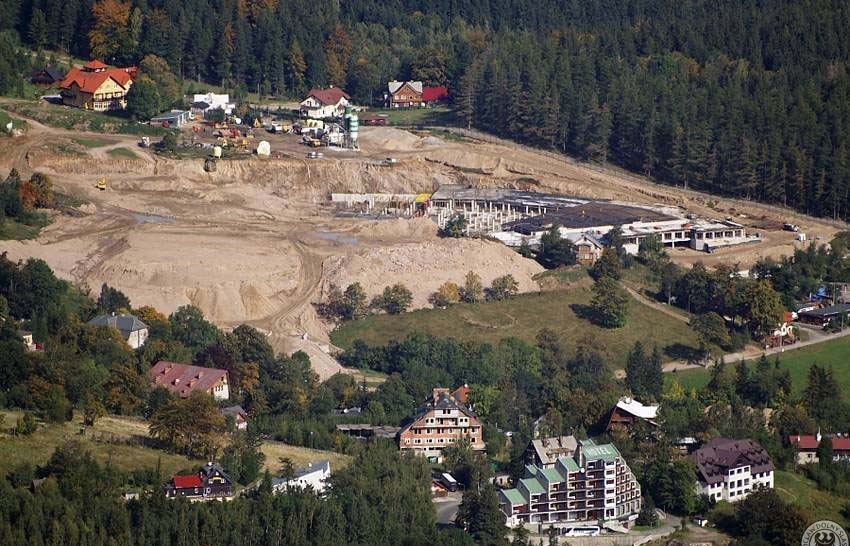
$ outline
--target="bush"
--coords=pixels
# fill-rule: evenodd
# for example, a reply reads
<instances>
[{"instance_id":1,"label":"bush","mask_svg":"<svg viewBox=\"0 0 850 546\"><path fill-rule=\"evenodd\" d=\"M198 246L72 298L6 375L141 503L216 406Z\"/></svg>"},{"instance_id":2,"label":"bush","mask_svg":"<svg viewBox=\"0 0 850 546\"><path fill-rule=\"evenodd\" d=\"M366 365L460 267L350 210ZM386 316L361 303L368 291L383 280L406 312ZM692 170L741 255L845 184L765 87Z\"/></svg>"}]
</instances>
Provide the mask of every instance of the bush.
<instances>
[{"instance_id":1,"label":"bush","mask_svg":"<svg viewBox=\"0 0 850 546\"><path fill-rule=\"evenodd\" d=\"M373 303L373 306L379 307L389 314L400 314L406 311L412 303L412 292L400 282L390 287L386 287L381 296L377 297Z\"/></svg>"},{"instance_id":2,"label":"bush","mask_svg":"<svg viewBox=\"0 0 850 546\"><path fill-rule=\"evenodd\" d=\"M507 299L517 294L518 292L518 283L510 273L493 280L491 286L487 291L487 299L490 300L499 301Z\"/></svg>"},{"instance_id":3,"label":"bush","mask_svg":"<svg viewBox=\"0 0 850 546\"><path fill-rule=\"evenodd\" d=\"M447 222L445 226L441 231L441 235L447 237L460 238L466 235L466 231L468 223L464 215L459 213L451 217Z\"/></svg>"},{"instance_id":4,"label":"bush","mask_svg":"<svg viewBox=\"0 0 850 546\"><path fill-rule=\"evenodd\" d=\"M459 302L461 297L460 288L457 284L450 282L444 282L431 297L431 302L435 307L444 308Z\"/></svg>"},{"instance_id":5,"label":"bush","mask_svg":"<svg viewBox=\"0 0 850 546\"><path fill-rule=\"evenodd\" d=\"M14 432L18 436L28 436L35 432L37 428L37 424L34 415L28 412L18 419Z\"/></svg>"}]
</instances>

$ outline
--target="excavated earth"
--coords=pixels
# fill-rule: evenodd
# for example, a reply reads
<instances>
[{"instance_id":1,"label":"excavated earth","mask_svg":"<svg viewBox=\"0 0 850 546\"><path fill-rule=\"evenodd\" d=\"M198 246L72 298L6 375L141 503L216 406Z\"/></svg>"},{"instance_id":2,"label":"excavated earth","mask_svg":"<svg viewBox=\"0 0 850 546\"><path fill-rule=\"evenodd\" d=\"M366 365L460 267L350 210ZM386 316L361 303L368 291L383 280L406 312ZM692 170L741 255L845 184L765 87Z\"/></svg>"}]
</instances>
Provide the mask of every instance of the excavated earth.
<instances>
[{"instance_id":1,"label":"excavated earth","mask_svg":"<svg viewBox=\"0 0 850 546\"><path fill-rule=\"evenodd\" d=\"M194 304L222 328L248 322L266 332L277 351L305 350L322 379L342 370L330 354L328 333L332 326L319 318L315 308L331 286L360 282L371 297L398 281L412 289L415 308L428 305L428 296L444 281L461 283L467 271L478 271L485 283L500 275L513 274L523 292L540 289L532 277L542 268L499 243L475 239L441 239L430 219L378 220L342 212L329 205L330 192L413 193L432 190L444 183L512 187L573 195L675 205L706 216L731 217L751 226L772 226L761 245L720 251L709 256L686 250L674 253L679 262L741 263L743 268L762 256L784 254L796 248L793 235L774 228L793 217L808 233L826 238L844 226L788 214L780 209L710 197L654 184L636 177L572 162L566 158L477 135L466 141L449 141L390 128L364 128L359 153L317 160L251 158L219 161L216 172L205 173L202 160L167 160L138 147L133 137L82 133L51 128L30 120L26 136L0 140L0 176L14 166L25 176L36 170L51 175L57 190L83 200L87 204L60 215L34 241L2 241L0 246L12 259L44 258L59 275L96 292L104 282L125 292L136 306L151 304L167 314L184 304ZM116 148L132 149L139 159L114 159L106 152ZM90 150L72 143L79 138L96 138L108 142ZM98 192L94 183L103 175L108 179L108 190ZM389 168L379 160L395 156L399 163Z\"/></svg>"}]
</instances>

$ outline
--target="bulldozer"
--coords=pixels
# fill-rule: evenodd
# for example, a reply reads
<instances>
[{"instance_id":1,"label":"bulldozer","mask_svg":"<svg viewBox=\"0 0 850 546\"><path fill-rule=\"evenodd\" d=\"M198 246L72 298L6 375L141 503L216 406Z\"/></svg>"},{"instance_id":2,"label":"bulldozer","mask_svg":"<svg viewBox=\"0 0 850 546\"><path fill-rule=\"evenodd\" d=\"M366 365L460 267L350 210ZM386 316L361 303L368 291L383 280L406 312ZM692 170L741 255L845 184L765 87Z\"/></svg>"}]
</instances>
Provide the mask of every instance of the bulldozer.
<instances>
[{"instance_id":1,"label":"bulldozer","mask_svg":"<svg viewBox=\"0 0 850 546\"><path fill-rule=\"evenodd\" d=\"M105 191L108 187L106 178L105 177L101 177L97 182L96 184L96 188L101 191Z\"/></svg>"}]
</instances>

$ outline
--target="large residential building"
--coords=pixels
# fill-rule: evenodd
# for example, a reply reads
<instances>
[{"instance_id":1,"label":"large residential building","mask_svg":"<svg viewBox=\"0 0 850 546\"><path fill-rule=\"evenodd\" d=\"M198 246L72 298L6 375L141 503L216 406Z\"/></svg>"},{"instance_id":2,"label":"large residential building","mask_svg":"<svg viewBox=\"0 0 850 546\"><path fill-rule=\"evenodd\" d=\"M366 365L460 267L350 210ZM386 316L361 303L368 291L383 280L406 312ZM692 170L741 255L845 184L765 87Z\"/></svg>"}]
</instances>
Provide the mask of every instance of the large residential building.
<instances>
[{"instance_id":1,"label":"large residential building","mask_svg":"<svg viewBox=\"0 0 850 546\"><path fill-rule=\"evenodd\" d=\"M341 89L335 87L331 87L326 89L319 89L315 88L310 91L308 95L300 104L301 113L307 117L315 119L322 119L342 116L345 112L345 107L350 105L350 96Z\"/></svg>"},{"instance_id":2,"label":"large residential building","mask_svg":"<svg viewBox=\"0 0 850 546\"><path fill-rule=\"evenodd\" d=\"M797 451L797 464L803 464L818 463L819 459L817 455L817 450L823 438L819 430L816 435L790 435L789 442ZM831 436L833 451L833 460L837 462L843 460L850 461L850 437L844 436Z\"/></svg>"},{"instance_id":3,"label":"large residential building","mask_svg":"<svg viewBox=\"0 0 850 546\"><path fill-rule=\"evenodd\" d=\"M524 478L518 481L515 488L502 490L500 494L500 505L509 526L524 524L540 524L541 528L546 528L550 525L562 527L578 523L591 523L596 524L612 521L627 522L636 518L641 508L641 488L630 468L613 444L596 444L591 440L576 441L574 437L542 439L539 446L532 444L529 451L536 460L544 459L542 464L530 464L526 466Z\"/></svg>"},{"instance_id":4,"label":"large residential building","mask_svg":"<svg viewBox=\"0 0 850 546\"><path fill-rule=\"evenodd\" d=\"M136 67L120 68L112 68L97 60L93 60L81 67L74 67L66 75L60 86L60 93L64 105L98 111L119 110L126 108L126 95L132 85L136 71Z\"/></svg>"},{"instance_id":5,"label":"large residential building","mask_svg":"<svg viewBox=\"0 0 850 546\"><path fill-rule=\"evenodd\" d=\"M756 442L749 439L738 440L725 438L716 438L691 455L697 466L698 486L698 493L707 495L715 501L724 500L730 502L736 502L745 498L757 487L774 488L774 466L770 456L765 449Z\"/></svg>"},{"instance_id":6,"label":"large residential building","mask_svg":"<svg viewBox=\"0 0 850 546\"><path fill-rule=\"evenodd\" d=\"M458 399L466 396L468 389L465 385L452 393L446 388L434 389L432 397L414 418L412 422L401 429L399 433L399 448L404 451L410 451L427 457L432 462L441 462L442 449L463 439L469 440L472 450L484 451L486 447L483 436L483 425L475 414Z\"/></svg>"},{"instance_id":7,"label":"large residential building","mask_svg":"<svg viewBox=\"0 0 850 546\"><path fill-rule=\"evenodd\" d=\"M149 335L149 329L146 324L133 315L129 314L113 314L95 316L88 324L99 327L106 327L113 328L119 331L124 339L131 348L137 349L144 345Z\"/></svg>"},{"instance_id":8,"label":"large residential building","mask_svg":"<svg viewBox=\"0 0 850 546\"><path fill-rule=\"evenodd\" d=\"M149 374L153 388L162 387L183 398L187 397L197 391L208 393L217 400L225 400L229 398L229 388L227 371L222 369L209 368L167 361L159 361L149 370Z\"/></svg>"},{"instance_id":9,"label":"large residential building","mask_svg":"<svg viewBox=\"0 0 850 546\"><path fill-rule=\"evenodd\" d=\"M165 486L165 493L167 498L184 497L193 501L226 500L233 497L233 481L216 462L208 462L197 474L187 475L174 475Z\"/></svg>"},{"instance_id":10,"label":"large residential building","mask_svg":"<svg viewBox=\"0 0 850 546\"><path fill-rule=\"evenodd\" d=\"M638 401L630 397L622 397L613 409L610 416L606 428L606 432L616 428L629 428L636 422L642 421L653 427L657 426L657 421L659 405L645 405Z\"/></svg>"}]
</instances>

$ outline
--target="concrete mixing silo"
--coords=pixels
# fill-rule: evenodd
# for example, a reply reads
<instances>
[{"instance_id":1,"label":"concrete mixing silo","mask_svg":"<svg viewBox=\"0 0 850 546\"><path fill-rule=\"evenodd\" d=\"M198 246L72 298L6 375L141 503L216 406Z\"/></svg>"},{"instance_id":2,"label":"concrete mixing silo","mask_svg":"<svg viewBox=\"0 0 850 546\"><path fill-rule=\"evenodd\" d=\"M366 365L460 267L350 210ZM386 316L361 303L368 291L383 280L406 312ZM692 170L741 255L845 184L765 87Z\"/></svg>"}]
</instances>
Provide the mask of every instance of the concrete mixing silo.
<instances>
[{"instance_id":1,"label":"concrete mixing silo","mask_svg":"<svg viewBox=\"0 0 850 546\"><path fill-rule=\"evenodd\" d=\"M346 106L344 118L346 131L346 146L350 148L357 148L357 141L359 130L359 118L357 113L350 106Z\"/></svg>"}]
</instances>

